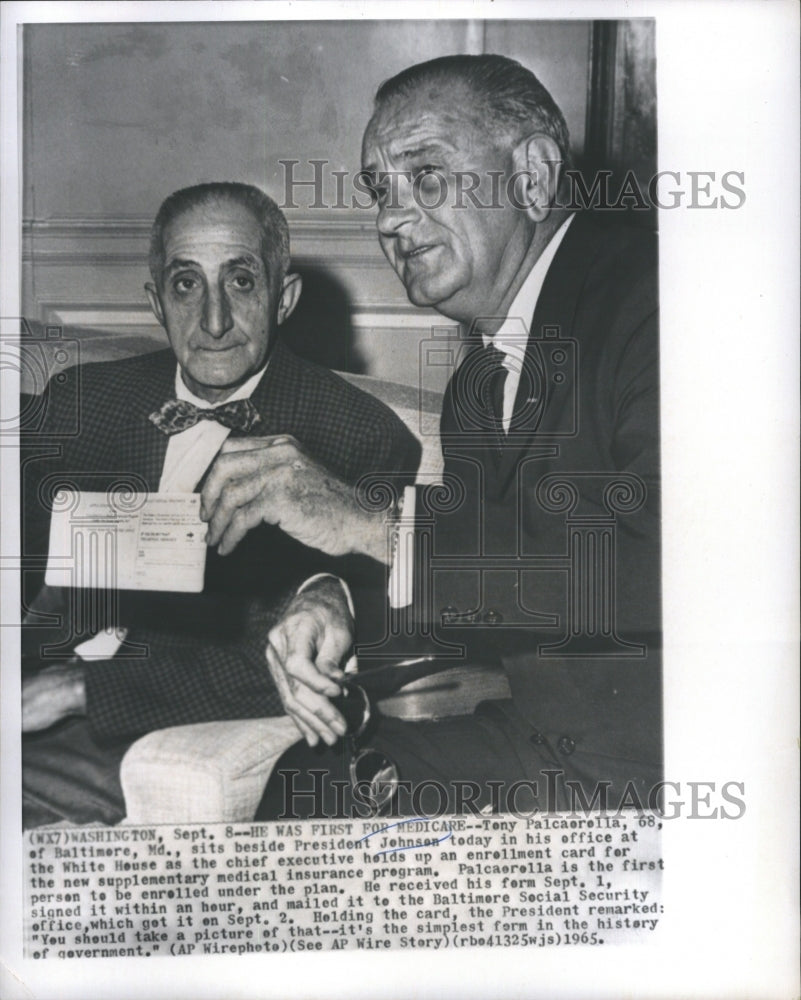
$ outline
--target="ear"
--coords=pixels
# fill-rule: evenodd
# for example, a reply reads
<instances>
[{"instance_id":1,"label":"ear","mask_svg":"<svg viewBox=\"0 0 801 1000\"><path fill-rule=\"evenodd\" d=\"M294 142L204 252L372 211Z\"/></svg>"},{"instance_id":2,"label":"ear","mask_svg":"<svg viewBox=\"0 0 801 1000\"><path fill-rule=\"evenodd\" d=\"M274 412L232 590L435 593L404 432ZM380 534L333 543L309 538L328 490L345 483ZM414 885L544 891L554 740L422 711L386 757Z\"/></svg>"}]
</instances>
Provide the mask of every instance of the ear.
<instances>
[{"instance_id":1,"label":"ear","mask_svg":"<svg viewBox=\"0 0 801 1000\"><path fill-rule=\"evenodd\" d=\"M279 301L277 315L277 321L280 326L291 314L294 310L296 306L300 296L302 288L302 279L300 275L296 273L290 273L285 276L283 280Z\"/></svg>"},{"instance_id":2,"label":"ear","mask_svg":"<svg viewBox=\"0 0 801 1000\"><path fill-rule=\"evenodd\" d=\"M563 162L556 142L550 137L541 133L534 133L520 142L513 151L513 161L517 179L516 196L518 206L524 209L533 221L540 223L547 218L555 201L563 166Z\"/></svg>"},{"instance_id":3,"label":"ear","mask_svg":"<svg viewBox=\"0 0 801 1000\"><path fill-rule=\"evenodd\" d=\"M161 326L166 327L164 313L159 294L155 284L151 282L147 282L144 286L152 312Z\"/></svg>"}]
</instances>

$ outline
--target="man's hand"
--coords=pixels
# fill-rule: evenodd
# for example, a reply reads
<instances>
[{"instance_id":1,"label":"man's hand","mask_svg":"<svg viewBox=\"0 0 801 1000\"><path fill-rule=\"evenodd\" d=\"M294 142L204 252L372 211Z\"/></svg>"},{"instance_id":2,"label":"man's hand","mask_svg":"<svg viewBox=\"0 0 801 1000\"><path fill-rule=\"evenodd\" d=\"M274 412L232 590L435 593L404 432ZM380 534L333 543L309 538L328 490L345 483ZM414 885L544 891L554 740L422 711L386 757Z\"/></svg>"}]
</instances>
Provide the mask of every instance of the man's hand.
<instances>
[{"instance_id":1,"label":"man's hand","mask_svg":"<svg viewBox=\"0 0 801 1000\"><path fill-rule=\"evenodd\" d=\"M281 621L270 631L266 653L269 668L287 714L293 719L310 746L315 746L321 737L330 746L346 732L345 720L328 699L340 694L339 682L344 676L341 666L351 651L354 633L353 621L342 586L336 579L328 577L319 580L294 597Z\"/></svg>"},{"instance_id":2,"label":"man's hand","mask_svg":"<svg viewBox=\"0 0 801 1000\"><path fill-rule=\"evenodd\" d=\"M57 664L42 670L35 675L25 680L22 687L22 732L30 732L46 729L67 716L86 714L86 702L84 674L83 666L79 664Z\"/></svg>"},{"instance_id":3,"label":"man's hand","mask_svg":"<svg viewBox=\"0 0 801 1000\"><path fill-rule=\"evenodd\" d=\"M208 521L207 544L218 545L219 554L225 555L232 551L250 529L262 522L278 525L285 532L304 544L333 556L362 552L384 562L388 559L384 514L365 511L358 504L352 487L341 481L303 452L296 440L285 435L271 437L227 439L213 465L202 492L201 519Z\"/></svg>"}]
</instances>

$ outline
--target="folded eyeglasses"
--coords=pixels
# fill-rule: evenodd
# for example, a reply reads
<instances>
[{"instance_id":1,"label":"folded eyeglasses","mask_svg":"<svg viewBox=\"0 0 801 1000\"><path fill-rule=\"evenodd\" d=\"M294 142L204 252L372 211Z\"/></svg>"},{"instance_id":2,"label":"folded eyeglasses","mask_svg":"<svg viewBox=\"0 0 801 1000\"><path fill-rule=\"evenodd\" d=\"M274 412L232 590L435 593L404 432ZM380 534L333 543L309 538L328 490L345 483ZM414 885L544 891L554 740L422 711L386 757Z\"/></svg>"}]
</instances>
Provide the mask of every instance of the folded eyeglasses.
<instances>
[{"instance_id":1,"label":"folded eyeglasses","mask_svg":"<svg viewBox=\"0 0 801 1000\"><path fill-rule=\"evenodd\" d=\"M332 700L332 704L342 713L347 726L345 738L350 756L349 775L354 799L371 810L371 815L380 815L390 804L398 788L400 777L397 765L387 754L375 748L359 746L360 737L365 733L372 716L371 706L368 694L363 687L351 680L345 680L341 686L341 694Z\"/></svg>"}]
</instances>

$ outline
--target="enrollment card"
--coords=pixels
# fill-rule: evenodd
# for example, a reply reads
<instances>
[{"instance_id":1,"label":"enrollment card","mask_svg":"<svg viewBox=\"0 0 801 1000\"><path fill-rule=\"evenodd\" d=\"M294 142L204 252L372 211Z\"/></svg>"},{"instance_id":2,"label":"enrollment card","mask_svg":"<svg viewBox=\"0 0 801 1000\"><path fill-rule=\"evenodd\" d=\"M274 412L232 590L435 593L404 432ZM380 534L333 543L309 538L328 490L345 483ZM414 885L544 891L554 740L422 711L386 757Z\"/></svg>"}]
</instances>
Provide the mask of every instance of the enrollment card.
<instances>
[{"instance_id":1,"label":"enrollment card","mask_svg":"<svg viewBox=\"0 0 801 1000\"><path fill-rule=\"evenodd\" d=\"M206 525L199 519L200 495L177 493L80 492L62 489L54 497L45 583L51 586L99 589L120 589L201 593L203 588L206 552Z\"/></svg>"}]
</instances>

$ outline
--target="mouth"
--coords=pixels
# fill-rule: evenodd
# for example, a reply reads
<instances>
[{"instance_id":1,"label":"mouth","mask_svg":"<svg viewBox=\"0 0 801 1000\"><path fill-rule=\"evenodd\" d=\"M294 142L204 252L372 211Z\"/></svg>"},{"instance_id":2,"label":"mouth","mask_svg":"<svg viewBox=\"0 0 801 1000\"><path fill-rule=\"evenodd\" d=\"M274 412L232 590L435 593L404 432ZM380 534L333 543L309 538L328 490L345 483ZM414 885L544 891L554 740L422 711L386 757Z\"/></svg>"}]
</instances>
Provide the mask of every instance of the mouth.
<instances>
[{"instance_id":1,"label":"mouth","mask_svg":"<svg viewBox=\"0 0 801 1000\"><path fill-rule=\"evenodd\" d=\"M196 350L207 353L216 354L222 354L237 349L243 345L240 344L233 344L219 347L212 347L201 345L195 348Z\"/></svg>"},{"instance_id":2,"label":"mouth","mask_svg":"<svg viewBox=\"0 0 801 1000\"><path fill-rule=\"evenodd\" d=\"M412 261L420 258L437 248L438 244L423 244L409 249L399 248L399 255L403 261Z\"/></svg>"}]
</instances>

